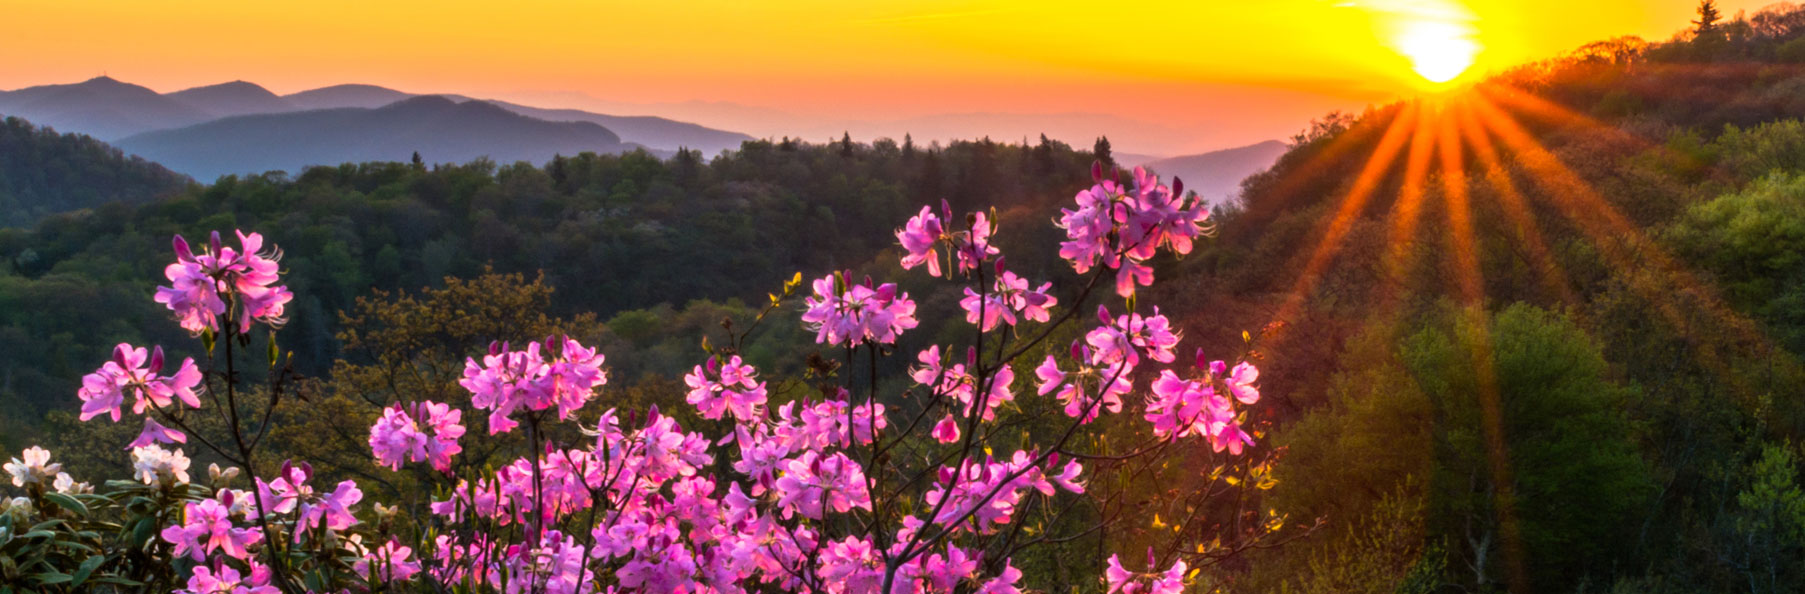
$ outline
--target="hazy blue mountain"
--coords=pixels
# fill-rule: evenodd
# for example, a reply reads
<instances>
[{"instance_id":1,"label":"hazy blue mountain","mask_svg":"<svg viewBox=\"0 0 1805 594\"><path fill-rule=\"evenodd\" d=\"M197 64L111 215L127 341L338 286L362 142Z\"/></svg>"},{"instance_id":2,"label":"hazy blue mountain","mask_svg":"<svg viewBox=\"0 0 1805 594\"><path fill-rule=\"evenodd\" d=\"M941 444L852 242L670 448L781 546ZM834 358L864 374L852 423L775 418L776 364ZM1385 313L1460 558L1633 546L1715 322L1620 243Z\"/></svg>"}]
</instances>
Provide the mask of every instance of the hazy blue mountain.
<instances>
[{"instance_id":1,"label":"hazy blue mountain","mask_svg":"<svg viewBox=\"0 0 1805 594\"><path fill-rule=\"evenodd\" d=\"M204 181L226 174L260 173L273 170L298 172L306 166L371 161L407 161L416 150L427 163L465 162L485 156L504 164L520 160L541 164L557 154L572 155L585 151L618 152L636 148L603 126L586 122L553 122L527 117L481 101L458 102L439 96L413 97L378 108L344 108L231 117L178 129L149 132L121 140L118 144L123 149Z\"/></svg>"},{"instance_id":2,"label":"hazy blue mountain","mask_svg":"<svg viewBox=\"0 0 1805 594\"><path fill-rule=\"evenodd\" d=\"M415 95L374 85L363 84L340 84L291 94L281 97L299 109L310 110L355 107L353 108L375 108L385 106Z\"/></svg>"},{"instance_id":3,"label":"hazy blue mountain","mask_svg":"<svg viewBox=\"0 0 1805 594\"><path fill-rule=\"evenodd\" d=\"M299 109L295 104L256 84L244 81L235 81L213 85L197 87L170 93L164 95L207 113L216 118L241 115L295 111Z\"/></svg>"},{"instance_id":4,"label":"hazy blue mountain","mask_svg":"<svg viewBox=\"0 0 1805 594\"><path fill-rule=\"evenodd\" d=\"M1165 178L1180 177L1187 187L1215 204L1238 196L1242 180L1269 167L1288 150L1288 145L1281 141L1271 140L1252 145L1193 155L1172 157L1150 161L1144 164Z\"/></svg>"},{"instance_id":5,"label":"hazy blue mountain","mask_svg":"<svg viewBox=\"0 0 1805 594\"><path fill-rule=\"evenodd\" d=\"M0 115L11 115L27 119L40 126L49 126L60 132L82 133L109 141L151 130L190 125L212 119L209 113L144 87L102 76L81 83L39 86L0 93Z\"/></svg>"},{"instance_id":6,"label":"hazy blue mountain","mask_svg":"<svg viewBox=\"0 0 1805 594\"><path fill-rule=\"evenodd\" d=\"M500 101L491 102L519 114L552 121L581 121L599 124L617 133L625 140L664 150L686 148L699 151L705 156L713 156L723 150L737 150L743 141L754 140L750 135L709 128L696 124L652 116L617 116L572 109L553 109L539 108Z\"/></svg>"}]
</instances>

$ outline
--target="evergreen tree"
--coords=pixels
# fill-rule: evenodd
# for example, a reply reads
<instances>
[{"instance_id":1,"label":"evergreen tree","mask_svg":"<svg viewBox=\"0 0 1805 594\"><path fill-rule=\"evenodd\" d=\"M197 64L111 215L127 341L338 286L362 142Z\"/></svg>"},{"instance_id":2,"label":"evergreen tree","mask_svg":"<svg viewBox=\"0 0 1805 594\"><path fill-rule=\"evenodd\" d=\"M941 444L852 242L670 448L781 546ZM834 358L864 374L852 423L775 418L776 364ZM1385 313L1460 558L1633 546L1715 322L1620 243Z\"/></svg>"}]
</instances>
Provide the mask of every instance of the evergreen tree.
<instances>
[{"instance_id":1,"label":"evergreen tree","mask_svg":"<svg viewBox=\"0 0 1805 594\"><path fill-rule=\"evenodd\" d=\"M1111 146L1106 136L1100 136L1095 142L1093 150L1094 158L1102 163L1105 169L1115 168L1116 164L1111 153Z\"/></svg>"},{"instance_id":2,"label":"evergreen tree","mask_svg":"<svg viewBox=\"0 0 1805 594\"><path fill-rule=\"evenodd\" d=\"M418 151L413 151L411 158L411 164L415 170L424 170L424 165L423 160Z\"/></svg>"},{"instance_id":3,"label":"evergreen tree","mask_svg":"<svg viewBox=\"0 0 1805 594\"><path fill-rule=\"evenodd\" d=\"M1691 22L1695 25L1695 39L1702 40L1720 38L1722 32L1718 25L1722 15L1717 9L1714 0L1701 0L1697 9L1698 19Z\"/></svg>"},{"instance_id":4,"label":"evergreen tree","mask_svg":"<svg viewBox=\"0 0 1805 594\"><path fill-rule=\"evenodd\" d=\"M849 132L843 132L843 136L840 142L840 155L846 158L850 158L854 156L854 147Z\"/></svg>"},{"instance_id":5,"label":"evergreen tree","mask_svg":"<svg viewBox=\"0 0 1805 594\"><path fill-rule=\"evenodd\" d=\"M902 155L906 160L914 157L916 150L910 134L906 133L902 148Z\"/></svg>"}]
</instances>

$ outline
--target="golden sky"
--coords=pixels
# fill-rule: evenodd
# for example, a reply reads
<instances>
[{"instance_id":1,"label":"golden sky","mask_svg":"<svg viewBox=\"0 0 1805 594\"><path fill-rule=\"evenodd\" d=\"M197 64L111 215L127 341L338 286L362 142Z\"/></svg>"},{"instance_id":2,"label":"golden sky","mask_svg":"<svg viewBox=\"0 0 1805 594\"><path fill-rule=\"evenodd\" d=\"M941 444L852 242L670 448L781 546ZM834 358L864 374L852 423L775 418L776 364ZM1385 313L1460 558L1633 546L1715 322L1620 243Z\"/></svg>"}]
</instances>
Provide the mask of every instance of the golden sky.
<instances>
[{"instance_id":1,"label":"golden sky","mask_svg":"<svg viewBox=\"0 0 1805 594\"><path fill-rule=\"evenodd\" d=\"M0 39L0 89L82 80L103 74L164 92L243 78L283 94L347 81L377 84L414 92L452 92L557 106L668 114L764 135L790 129L809 137L840 122L903 122L937 114L1093 114L1178 130L1174 139L1144 141L1167 153L1284 136L1328 109L1351 109L1420 91L1429 86L1399 51L1414 28L1462 38L1477 49L1478 69L1493 69L1560 53L1588 41L1626 34L1664 40L1691 19L1694 0L1257 0L1170 2L1030 0L999 2L944 0L848 2L844 0L591 2L532 0L487 3L458 0L349 1L197 0L163 1L0 0L9 25ZM1723 0L1723 13L1757 9L1768 2Z\"/></svg>"}]
</instances>

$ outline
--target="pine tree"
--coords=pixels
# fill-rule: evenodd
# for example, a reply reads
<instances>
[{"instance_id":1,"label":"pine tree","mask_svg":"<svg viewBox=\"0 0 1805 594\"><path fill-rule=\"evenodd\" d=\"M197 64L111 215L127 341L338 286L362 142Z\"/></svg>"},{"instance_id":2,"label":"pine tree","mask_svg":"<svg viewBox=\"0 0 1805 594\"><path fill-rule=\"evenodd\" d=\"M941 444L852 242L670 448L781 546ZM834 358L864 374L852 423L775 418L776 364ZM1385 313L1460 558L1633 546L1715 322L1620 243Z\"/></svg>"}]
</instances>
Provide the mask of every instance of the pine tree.
<instances>
[{"instance_id":1,"label":"pine tree","mask_svg":"<svg viewBox=\"0 0 1805 594\"><path fill-rule=\"evenodd\" d=\"M1116 164L1111 153L1111 146L1106 136L1100 136L1096 141L1093 150L1094 158L1101 162L1106 170L1114 168Z\"/></svg>"},{"instance_id":2,"label":"pine tree","mask_svg":"<svg viewBox=\"0 0 1805 594\"><path fill-rule=\"evenodd\" d=\"M841 146L840 151L840 155L846 158L850 158L854 156L854 147L849 132L843 132L843 136L840 142Z\"/></svg>"},{"instance_id":3,"label":"pine tree","mask_svg":"<svg viewBox=\"0 0 1805 594\"><path fill-rule=\"evenodd\" d=\"M1721 14L1717 9L1714 0L1702 0L1697 10L1699 18L1691 22L1695 25L1695 39L1718 37L1721 33L1717 23L1721 20Z\"/></svg>"},{"instance_id":4,"label":"pine tree","mask_svg":"<svg viewBox=\"0 0 1805 594\"><path fill-rule=\"evenodd\" d=\"M902 148L902 154L905 159L909 159L913 157L916 151L911 135L905 132L905 137Z\"/></svg>"}]
</instances>

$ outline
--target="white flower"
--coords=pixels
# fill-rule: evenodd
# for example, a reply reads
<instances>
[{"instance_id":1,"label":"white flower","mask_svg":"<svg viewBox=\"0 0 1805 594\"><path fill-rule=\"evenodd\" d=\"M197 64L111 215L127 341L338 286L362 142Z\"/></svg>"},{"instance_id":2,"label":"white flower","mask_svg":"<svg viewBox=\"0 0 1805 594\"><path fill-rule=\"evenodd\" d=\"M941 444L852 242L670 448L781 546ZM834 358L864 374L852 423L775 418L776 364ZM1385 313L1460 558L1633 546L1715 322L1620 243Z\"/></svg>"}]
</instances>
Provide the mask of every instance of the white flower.
<instances>
[{"instance_id":1,"label":"white flower","mask_svg":"<svg viewBox=\"0 0 1805 594\"><path fill-rule=\"evenodd\" d=\"M53 482L53 486L57 492L68 495L84 494L93 493L93 486L86 482L76 483L69 473L59 472Z\"/></svg>"},{"instance_id":2,"label":"white flower","mask_svg":"<svg viewBox=\"0 0 1805 594\"><path fill-rule=\"evenodd\" d=\"M12 484L19 487L23 487L28 484L42 483L54 476L61 470L61 464L49 464L50 452L38 446L33 446L23 451L23 461L19 458L12 458L11 462L3 465L4 469L12 476Z\"/></svg>"},{"instance_id":3,"label":"white flower","mask_svg":"<svg viewBox=\"0 0 1805 594\"><path fill-rule=\"evenodd\" d=\"M164 477L173 477L176 481L184 483L189 482L190 478L187 471L190 465L190 461L181 450L165 450L155 444L133 449L132 455L136 478L147 485L158 485Z\"/></svg>"}]
</instances>

